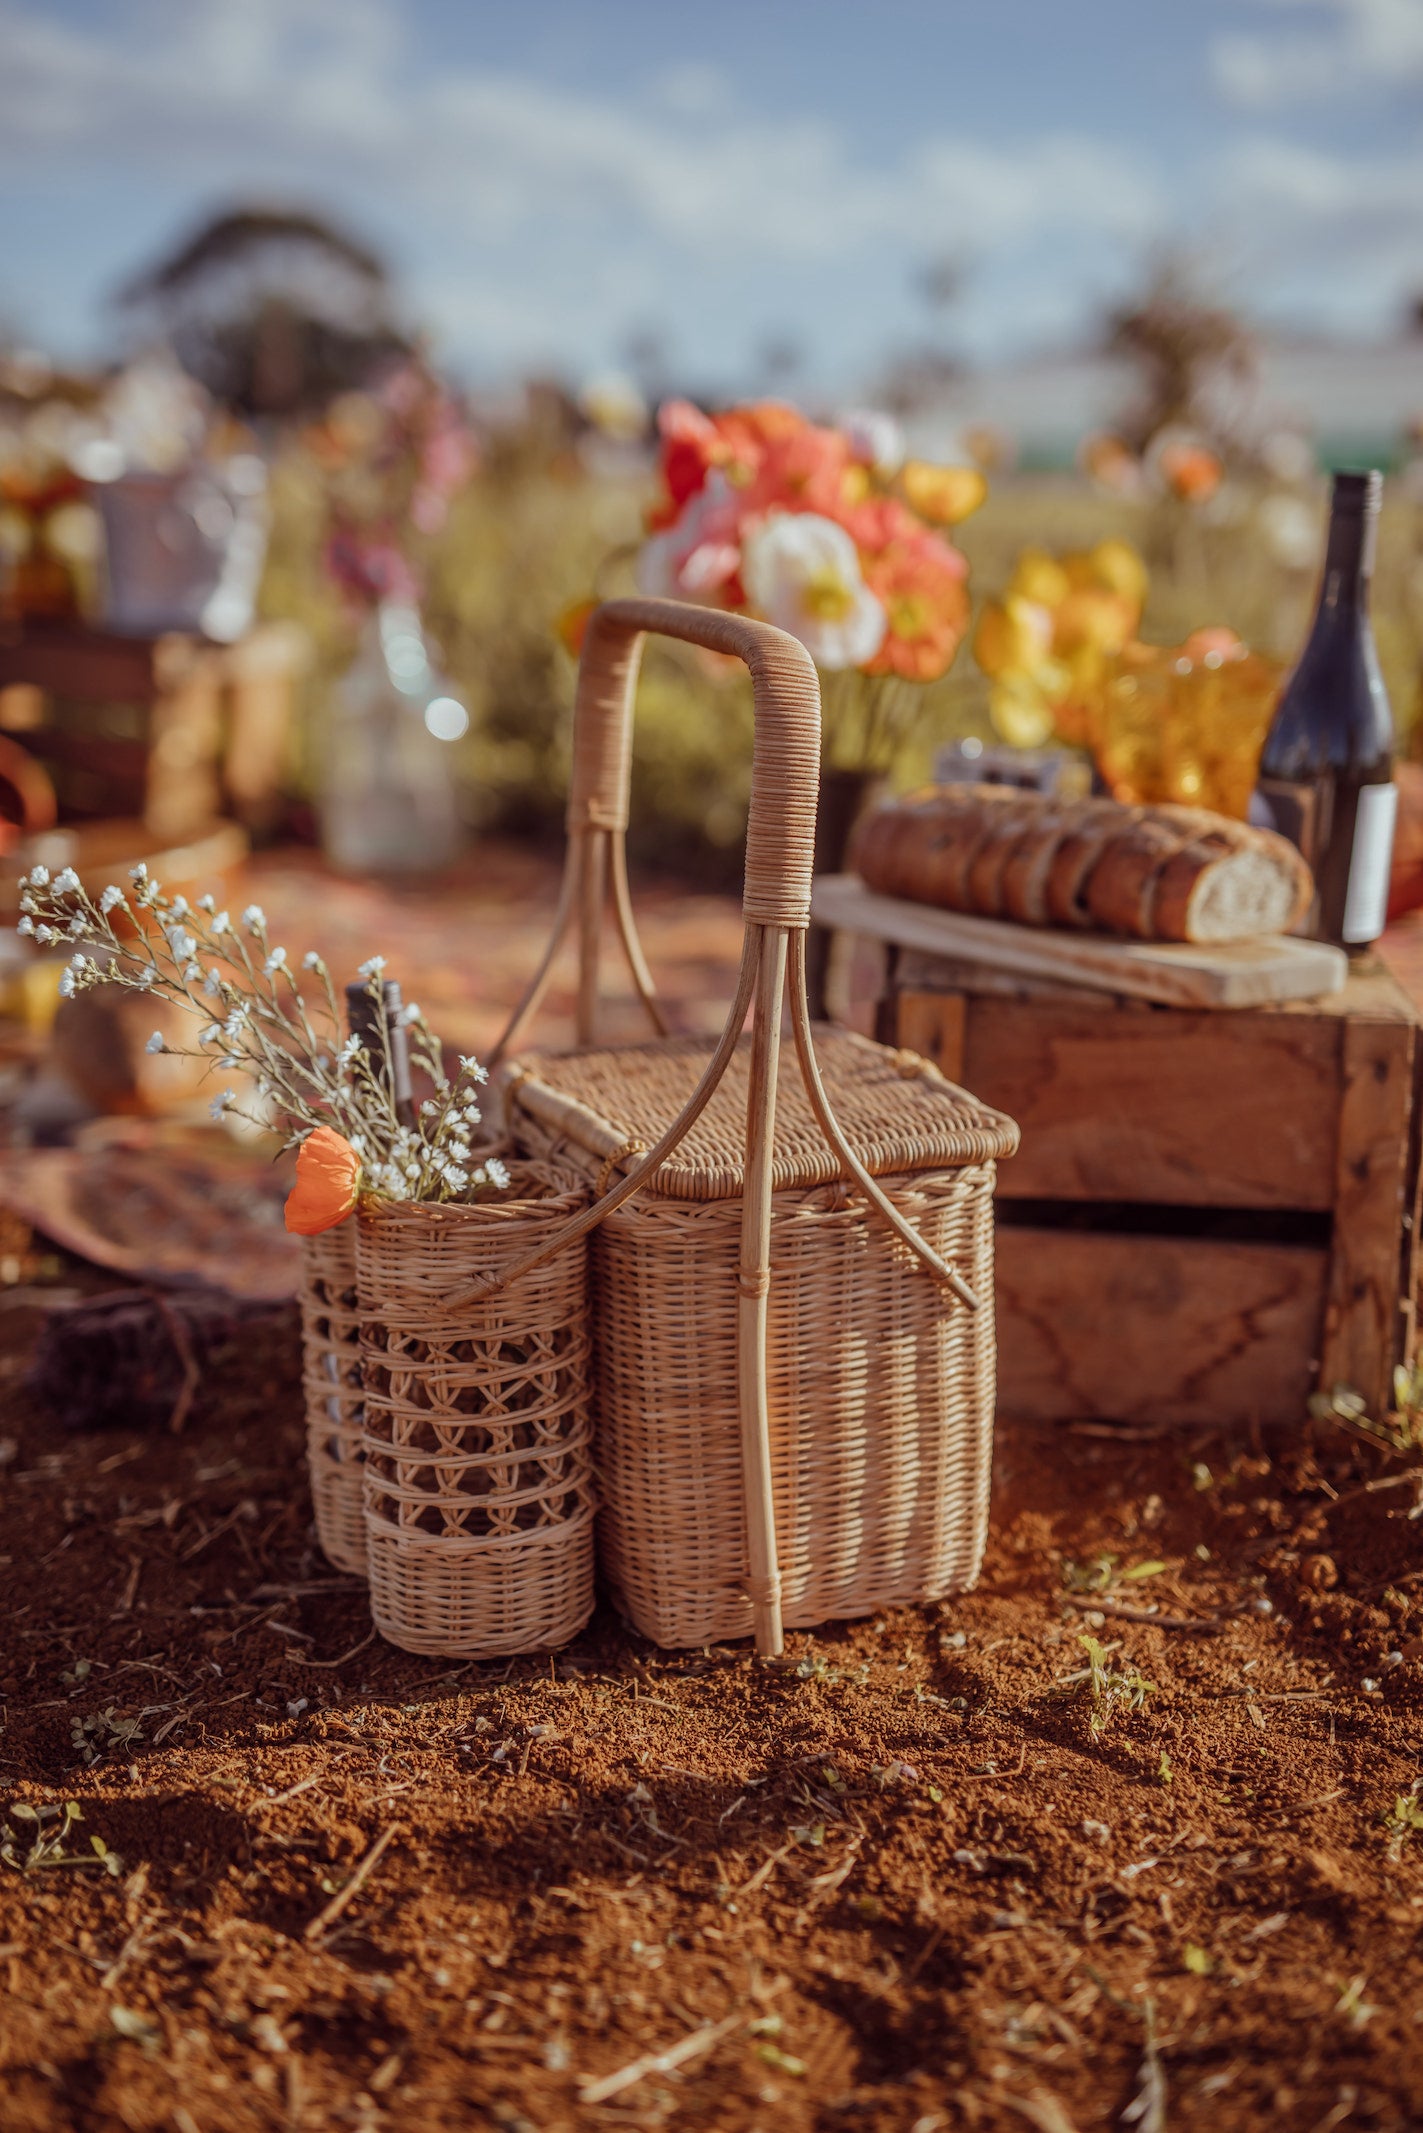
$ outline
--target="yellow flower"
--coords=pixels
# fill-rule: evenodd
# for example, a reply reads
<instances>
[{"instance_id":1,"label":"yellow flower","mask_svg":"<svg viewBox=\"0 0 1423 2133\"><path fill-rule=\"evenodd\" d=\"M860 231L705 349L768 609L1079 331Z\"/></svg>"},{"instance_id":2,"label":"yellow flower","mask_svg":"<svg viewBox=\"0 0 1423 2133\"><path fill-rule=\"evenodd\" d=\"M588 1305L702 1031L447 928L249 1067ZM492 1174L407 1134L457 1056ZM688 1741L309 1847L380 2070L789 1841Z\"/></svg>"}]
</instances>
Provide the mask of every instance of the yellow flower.
<instances>
[{"instance_id":1,"label":"yellow flower","mask_svg":"<svg viewBox=\"0 0 1423 2133\"><path fill-rule=\"evenodd\" d=\"M973 641L973 652L981 671L993 678L1015 671L1032 671L1050 654L1053 634L1052 617L1048 607L1011 591L1002 602L985 601Z\"/></svg>"},{"instance_id":2,"label":"yellow flower","mask_svg":"<svg viewBox=\"0 0 1423 2133\"><path fill-rule=\"evenodd\" d=\"M1133 602L1139 615L1145 601L1149 580L1146 566L1137 551L1126 541L1119 539L1104 539L1088 552L1088 559L1097 580L1110 590Z\"/></svg>"},{"instance_id":3,"label":"yellow flower","mask_svg":"<svg viewBox=\"0 0 1423 2133\"><path fill-rule=\"evenodd\" d=\"M1007 673L995 683L990 696L990 717L995 730L1007 744L1021 748L1035 748L1043 745L1054 736L1053 708L1036 679L1024 673Z\"/></svg>"},{"instance_id":4,"label":"yellow flower","mask_svg":"<svg viewBox=\"0 0 1423 2133\"><path fill-rule=\"evenodd\" d=\"M954 525L966 518L981 505L987 495L988 485L982 472L974 466L941 466L920 460L909 460L903 468L899 479L906 503L920 516L934 525Z\"/></svg>"},{"instance_id":5,"label":"yellow flower","mask_svg":"<svg viewBox=\"0 0 1423 2133\"><path fill-rule=\"evenodd\" d=\"M1020 554L1008 587L1008 593L1050 609L1057 608L1069 589L1069 577L1062 564L1041 548L1027 547Z\"/></svg>"}]
</instances>

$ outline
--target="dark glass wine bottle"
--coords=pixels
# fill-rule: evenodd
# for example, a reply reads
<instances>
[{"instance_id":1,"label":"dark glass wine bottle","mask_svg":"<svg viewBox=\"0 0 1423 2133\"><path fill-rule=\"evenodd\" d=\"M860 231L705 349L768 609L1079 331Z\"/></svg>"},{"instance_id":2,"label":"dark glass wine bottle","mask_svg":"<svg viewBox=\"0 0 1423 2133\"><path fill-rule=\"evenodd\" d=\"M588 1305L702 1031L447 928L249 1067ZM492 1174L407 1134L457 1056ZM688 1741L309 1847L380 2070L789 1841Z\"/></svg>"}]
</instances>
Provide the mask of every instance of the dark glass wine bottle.
<instances>
[{"instance_id":1,"label":"dark glass wine bottle","mask_svg":"<svg viewBox=\"0 0 1423 2133\"><path fill-rule=\"evenodd\" d=\"M1336 474L1322 584L1309 639L1279 698L1262 753L1253 819L1264 820L1295 842L1315 873L1316 896L1310 920L1301 930L1358 954L1384 930L1397 798L1394 776L1394 729L1367 611L1382 483L1379 472Z\"/></svg>"},{"instance_id":2,"label":"dark glass wine bottle","mask_svg":"<svg viewBox=\"0 0 1423 2133\"><path fill-rule=\"evenodd\" d=\"M400 985L392 981L383 981L379 1007L369 984L357 981L345 986L348 1029L371 1055L372 1069L378 1081L387 1080L397 1121L411 1127L415 1120L407 1032L400 1019L402 1001Z\"/></svg>"}]
</instances>

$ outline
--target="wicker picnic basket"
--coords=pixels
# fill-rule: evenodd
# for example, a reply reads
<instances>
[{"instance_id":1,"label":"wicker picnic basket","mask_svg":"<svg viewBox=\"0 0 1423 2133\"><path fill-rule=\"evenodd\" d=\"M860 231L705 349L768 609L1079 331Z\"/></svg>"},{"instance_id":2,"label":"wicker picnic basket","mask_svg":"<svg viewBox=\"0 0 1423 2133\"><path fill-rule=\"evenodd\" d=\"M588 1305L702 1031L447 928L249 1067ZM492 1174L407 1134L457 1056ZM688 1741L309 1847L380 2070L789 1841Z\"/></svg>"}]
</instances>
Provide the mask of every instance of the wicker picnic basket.
<instances>
[{"instance_id":1,"label":"wicker picnic basket","mask_svg":"<svg viewBox=\"0 0 1423 2133\"><path fill-rule=\"evenodd\" d=\"M586 1242L581 1238L486 1301L450 1309L449 1297L518 1253L541 1245L589 1201L587 1184L564 1167L514 1163L509 1198L477 1205L370 1204L359 1211L356 1244L365 1384L364 1531L373 1620L388 1641L417 1652L487 1657L558 1647L584 1627L593 1605L593 1514Z\"/></svg>"},{"instance_id":2,"label":"wicker picnic basket","mask_svg":"<svg viewBox=\"0 0 1423 2133\"><path fill-rule=\"evenodd\" d=\"M754 1633L763 1654L781 1650L783 1629L942 1595L973 1582L985 1535L994 1388L991 1197L996 1159L1014 1151L1018 1130L918 1059L809 1022L804 975L819 754L819 684L805 649L771 626L673 602L631 599L604 604L590 621L579 674L566 881L549 949L499 1046L500 1080L516 1147L579 1165L596 1196L544 1253L594 1229L595 1405L603 1564L619 1604L638 1629L665 1646ZM653 630L745 659L753 676L756 728L744 895L745 941L736 994L719 1040L669 1039L632 920L625 861L632 699L642 634ZM662 1041L613 1049L597 1046L600 934L608 901L633 980ZM571 928L579 941L578 1051L508 1056L546 990L559 944ZM782 1014L788 996L799 1077L777 1091ZM521 1254L496 1279L525 1278L538 1254Z\"/></svg>"},{"instance_id":3,"label":"wicker picnic basket","mask_svg":"<svg viewBox=\"0 0 1423 2133\"><path fill-rule=\"evenodd\" d=\"M355 1223L350 1220L302 1242L300 1296L308 1469L317 1536L327 1560L343 1571L366 1575L366 1540L362 1507L361 1444L363 1396L357 1296Z\"/></svg>"}]
</instances>

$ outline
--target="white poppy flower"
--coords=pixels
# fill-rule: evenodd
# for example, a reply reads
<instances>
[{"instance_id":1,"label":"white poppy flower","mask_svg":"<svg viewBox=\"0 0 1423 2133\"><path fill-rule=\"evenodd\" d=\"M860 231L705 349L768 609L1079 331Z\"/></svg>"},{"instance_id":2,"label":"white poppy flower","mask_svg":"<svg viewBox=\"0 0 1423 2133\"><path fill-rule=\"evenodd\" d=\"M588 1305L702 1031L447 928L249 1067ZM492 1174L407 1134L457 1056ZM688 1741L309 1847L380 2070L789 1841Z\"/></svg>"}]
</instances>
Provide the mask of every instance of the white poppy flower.
<instances>
[{"instance_id":1,"label":"white poppy flower","mask_svg":"<svg viewBox=\"0 0 1423 2133\"><path fill-rule=\"evenodd\" d=\"M50 877L47 867L41 864L36 864L27 879L32 887L44 887L49 885Z\"/></svg>"},{"instance_id":2,"label":"white poppy flower","mask_svg":"<svg viewBox=\"0 0 1423 2133\"><path fill-rule=\"evenodd\" d=\"M66 969L60 977L58 989L61 997L67 999L73 997L76 988L73 973Z\"/></svg>"},{"instance_id":3,"label":"white poppy flower","mask_svg":"<svg viewBox=\"0 0 1423 2133\"><path fill-rule=\"evenodd\" d=\"M302 968L311 971L320 971L323 967L323 959L316 951L310 950L305 953L302 960Z\"/></svg>"},{"instance_id":4,"label":"white poppy flower","mask_svg":"<svg viewBox=\"0 0 1423 2133\"><path fill-rule=\"evenodd\" d=\"M894 416L877 409L854 409L841 416L838 425L847 440L856 459L887 479L900 469L906 455L906 442L903 429Z\"/></svg>"},{"instance_id":5,"label":"white poppy flower","mask_svg":"<svg viewBox=\"0 0 1423 2133\"><path fill-rule=\"evenodd\" d=\"M221 1091L212 1098L209 1108L211 1116L215 1119L221 1119L224 1114L235 1100L234 1092L229 1088Z\"/></svg>"},{"instance_id":6,"label":"white poppy flower","mask_svg":"<svg viewBox=\"0 0 1423 2133\"><path fill-rule=\"evenodd\" d=\"M363 979L368 980L382 972L386 966L386 959L382 956L377 955L369 959L358 966L358 975Z\"/></svg>"},{"instance_id":7,"label":"white poppy flower","mask_svg":"<svg viewBox=\"0 0 1423 2133\"><path fill-rule=\"evenodd\" d=\"M278 946L271 951L266 958L263 966L265 974L271 975L285 966L287 959L286 947Z\"/></svg>"},{"instance_id":8,"label":"white poppy flower","mask_svg":"<svg viewBox=\"0 0 1423 2133\"><path fill-rule=\"evenodd\" d=\"M53 887L57 892L66 894L78 891L81 885L79 877L73 868L66 866L54 879Z\"/></svg>"},{"instance_id":9,"label":"white poppy flower","mask_svg":"<svg viewBox=\"0 0 1423 2133\"><path fill-rule=\"evenodd\" d=\"M115 885L107 885L101 894L99 906L101 914L106 915L125 901L122 891Z\"/></svg>"},{"instance_id":10,"label":"white poppy flower","mask_svg":"<svg viewBox=\"0 0 1423 2133\"><path fill-rule=\"evenodd\" d=\"M29 915L24 915L19 918L15 929L18 935L25 936L32 936L36 930L33 919Z\"/></svg>"},{"instance_id":11,"label":"white poppy flower","mask_svg":"<svg viewBox=\"0 0 1423 2133\"><path fill-rule=\"evenodd\" d=\"M155 1029L145 1044L145 1051L150 1054L158 1054L164 1052L165 1044L162 1032Z\"/></svg>"},{"instance_id":12,"label":"white poppy flower","mask_svg":"<svg viewBox=\"0 0 1423 2133\"><path fill-rule=\"evenodd\" d=\"M253 902L242 912L242 922L249 932L255 934L264 930L266 926L266 918L263 908Z\"/></svg>"},{"instance_id":13,"label":"white poppy flower","mask_svg":"<svg viewBox=\"0 0 1423 2133\"><path fill-rule=\"evenodd\" d=\"M485 1174L489 1182L500 1190L507 1189L510 1182L508 1170L500 1159L491 1156L487 1158L484 1166Z\"/></svg>"},{"instance_id":14,"label":"white poppy flower","mask_svg":"<svg viewBox=\"0 0 1423 2133\"><path fill-rule=\"evenodd\" d=\"M798 638L821 668L835 670L861 666L875 655L885 634L886 614L880 602L864 583L854 542L843 528L818 514L779 514L772 517L747 538L742 572L751 604L763 617Z\"/></svg>"},{"instance_id":15,"label":"white poppy flower","mask_svg":"<svg viewBox=\"0 0 1423 2133\"><path fill-rule=\"evenodd\" d=\"M223 935L231 930L231 921L228 911L224 910L217 913L211 921L211 932L215 935Z\"/></svg>"}]
</instances>

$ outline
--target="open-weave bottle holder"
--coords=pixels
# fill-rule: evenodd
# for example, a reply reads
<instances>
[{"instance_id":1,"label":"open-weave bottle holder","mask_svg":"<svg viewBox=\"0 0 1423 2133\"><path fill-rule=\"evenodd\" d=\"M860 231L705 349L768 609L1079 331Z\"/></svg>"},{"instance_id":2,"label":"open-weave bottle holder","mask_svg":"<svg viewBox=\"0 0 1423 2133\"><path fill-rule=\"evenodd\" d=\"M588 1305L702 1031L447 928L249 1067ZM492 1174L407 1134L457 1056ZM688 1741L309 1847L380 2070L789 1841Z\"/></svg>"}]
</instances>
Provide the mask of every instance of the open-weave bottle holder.
<instances>
[{"instance_id":1,"label":"open-weave bottle holder","mask_svg":"<svg viewBox=\"0 0 1423 2133\"><path fill-rule=\"evenodd\" d=\"M365 1205L358 1219L358 1276L363 1313L365 1524L373 1617L384 1635L407 1649L481 1656L552 1647L577 1634L592 1608L593 1516L586 1249L581 1240L485 1302L450 1309L447 1299L515 1253L553 1234L588 1201L588 1187L574 1175L535 1165L515 1165L508 1197L473 1206Z\"/></svg>"},{"instance_id":2,"label":"open-weave bottle holder","mask_svg":"<svg viewBox=\"0 0 1423 2133\"><path fill-rule=\"evenodd\" d=\"M363 1393L356 1278L356 1233L353 1219L302 1242L300 1298L308 1469L318 1540L327 1559L340 1571L366 1575L366 1541L362 1506L361 1447Z\"/></svg>"}]
</instances>

